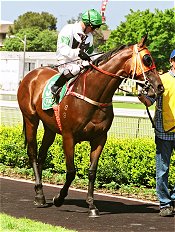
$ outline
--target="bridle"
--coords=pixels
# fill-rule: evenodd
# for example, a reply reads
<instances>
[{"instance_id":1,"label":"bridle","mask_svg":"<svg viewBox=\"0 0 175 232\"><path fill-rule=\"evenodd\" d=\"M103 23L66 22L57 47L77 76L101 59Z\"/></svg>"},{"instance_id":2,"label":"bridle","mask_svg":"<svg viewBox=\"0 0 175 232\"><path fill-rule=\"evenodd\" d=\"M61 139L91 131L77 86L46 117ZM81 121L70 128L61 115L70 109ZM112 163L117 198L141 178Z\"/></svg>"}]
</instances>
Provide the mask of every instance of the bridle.
<instances>
[{"instance_id":1,"label":"bridle","mask_svg":"<svg viewBox=\"0 0 175 232\"><path fill-rule=\"evenodd\" d=\"M136 83L145 85L148 81L148 79L145 74L146 71L149 71L155 68L156 68L154 62L152 66L148 68L142 65L141 57L140 52L144 50L145 50L148 52L144 54L150 54L147 48L145 47L140 50L138 50L138 46L136 43L133 47L133 54L131 58L132 59L132 63L131 67L130 72L127 77L115 74L109 72L99 68L99 67L95 65L91 62L90 63L91 67L100 72L106 75L116 78L127 79L131 79L136 82ZM142 74L144 78L144 81L142 81L134 79L135 76L138 76ZM137 71L139 66L141 72L139 71ZM132 74L132 78L130 78L131 76ZM115 53L114 57L116 55Z\"/></svg>"},{"instance_id":2,"label":"bridle","mask_svg":"<svg viewBox=\"0 0 175 232\"><path fill-rule=\"evenodd\" d=\"M145 88L149 88L148 83L149 80L147 78L145 74L145 72L151 70L155 68L155 65L153 61L153 65L152 63L151 67L146 67L142 65L141 56L140 52L144 52L144 54L150 54L147 48L145 47L141 48L143 49L138 50L138 46L136 43L133 47L133 53L131 58L129 59L132 59L132 64L129 73L127 77L118 75L107 71L102 69L90 62L90 66L94 69L101 73L106 74L104 75L110 76L114 78L127 79L131 79L135 81L136 83L141 84L145 86ZM82 95L78 93L71 91L70 90L69 94L74 96L87 102L100 108L107 107L112 105L112 102L108 103L102 103L94 101L86 97L84 94ZM142 81L134 79L135 77L140 75L142 74L144 78L144 81ZM112 58L117 54L114 54L111 58ZM87 74L87 73L86 73L85 78L86 80ZM146 53L145 51L146 49ZM132 79L131 77L132 75Z\"/></svg>"}]
</instances>

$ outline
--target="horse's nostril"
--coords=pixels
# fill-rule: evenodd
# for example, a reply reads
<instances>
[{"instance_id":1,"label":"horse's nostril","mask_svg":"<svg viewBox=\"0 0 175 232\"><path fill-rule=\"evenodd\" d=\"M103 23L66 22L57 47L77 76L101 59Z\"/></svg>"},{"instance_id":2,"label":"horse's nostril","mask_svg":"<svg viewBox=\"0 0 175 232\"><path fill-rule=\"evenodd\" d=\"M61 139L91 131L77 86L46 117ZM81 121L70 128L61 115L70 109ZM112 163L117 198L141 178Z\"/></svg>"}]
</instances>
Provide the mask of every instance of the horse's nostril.
<instances>
[{"instance_id":1,"label":"horse's nostril","mask_svg":"<svg viewBox=\"0 0 175 232\"><path fill-rule=\"evenodd\" d=\"M162 94L164 91L164 87L161 83L161 85L158 85L158 91Z\"/></svg>"}]
</instances>

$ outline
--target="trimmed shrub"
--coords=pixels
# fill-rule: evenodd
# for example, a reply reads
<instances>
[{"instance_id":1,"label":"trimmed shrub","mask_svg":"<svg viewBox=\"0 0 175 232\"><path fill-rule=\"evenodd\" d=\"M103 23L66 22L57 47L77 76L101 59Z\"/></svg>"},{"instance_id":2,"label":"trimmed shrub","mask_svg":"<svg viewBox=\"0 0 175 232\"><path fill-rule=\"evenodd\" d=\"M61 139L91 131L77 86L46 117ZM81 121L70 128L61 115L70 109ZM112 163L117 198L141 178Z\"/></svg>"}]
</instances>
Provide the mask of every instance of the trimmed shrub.
<instances>
[{"instance_id":1,"label":"trimmed shrub","mask_svg":"<svg viewBox=\"0 0 175 232\"><path fill-rule=\"evenodd\" d=\"M140 138L130 139L108 139L106 144L100 157L97 171L96 186L101 187L107 187L118 188L124 185L142 186L149 187L155 187L155 145L153 139L147 138ZM30 168L28 157L26 153L26 150L23 145L23 139L21 136L22 128L19 126L14 127L0 126L0 133L1 144L0 151L0 163L8 166L21 168ZM44 170L48 170L53 174L43 173L49 179L54 173L65 174L66 170L65 160L62 145L62 137L58 134L53 144L49 149L47 158L44 166ZM89 155L90 153L90 146L88 142L83 142L75 146L75 164L78 177L85 180L88 178L88 172L90 161ZM172 156L169 176L170 188L175 184L175 151ZM40 147L43 133L43 131L39 130L37 135L38 147Z\"/></svg>"}]
</instances>

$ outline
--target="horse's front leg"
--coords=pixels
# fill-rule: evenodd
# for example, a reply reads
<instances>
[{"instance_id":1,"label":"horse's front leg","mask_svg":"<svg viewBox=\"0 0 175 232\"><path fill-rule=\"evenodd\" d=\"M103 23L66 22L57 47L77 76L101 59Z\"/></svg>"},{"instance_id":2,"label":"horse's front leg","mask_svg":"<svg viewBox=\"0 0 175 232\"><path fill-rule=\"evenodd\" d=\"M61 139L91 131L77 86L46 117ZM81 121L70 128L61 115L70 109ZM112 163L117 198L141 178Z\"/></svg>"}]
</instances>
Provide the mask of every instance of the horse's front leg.
<instances>
[{"instance_id":1,"label":"horse's front leg","mask_svg":"<svg viewBox=\"0 0 175 232\"><path fill-rule=\"evenodd\" d=\"M53 202L55 206L60 207L64 202L65 197L68 195L68 190L72 182L75 178L76 170L75 172L74 159L74 148L75 146L74 141L72 135L68 135L70 134L63 136L63 147L66 160L66 166L67 170L66 177L66 181L62 189L61 189L59 194L53 198Z\"/></svg>"},{"instance_id":2,"label":"horse's front leg","mask_svg":"<svg viewBox=\"0 0 175 232\"><path fill-rule=\"evenodd\" d=\"M97 167L99 158L105 144L107 137L107 135L106 135L99 137L90 142L91 148L90 161L91 163L89 171L89 176L88 174L89 179L88 192L86 201L89 206L89 217L99 217L99 211L94 204L94 183L95 183Z\"/></svg>"}]
</instances>

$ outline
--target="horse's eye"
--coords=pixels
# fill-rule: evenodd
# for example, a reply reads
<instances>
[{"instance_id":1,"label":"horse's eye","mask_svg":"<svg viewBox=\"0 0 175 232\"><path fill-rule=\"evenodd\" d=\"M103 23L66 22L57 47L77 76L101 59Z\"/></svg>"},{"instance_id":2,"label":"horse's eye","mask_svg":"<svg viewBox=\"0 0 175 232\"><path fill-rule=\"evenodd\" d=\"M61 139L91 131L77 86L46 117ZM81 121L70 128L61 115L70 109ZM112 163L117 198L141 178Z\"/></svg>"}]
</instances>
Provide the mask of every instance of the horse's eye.
<instances>
[{"instance_id":1,"label":"horse's eye","mask_svg":"<svg viewBox=\"0 0 175 232\"><path fill-rule=\"evenodd\" d=\"M153 62L151 56L148 54L147 54L143 56L143 61L144 65L148 67L152 66Z\"/></svg>"}]
</instances>

